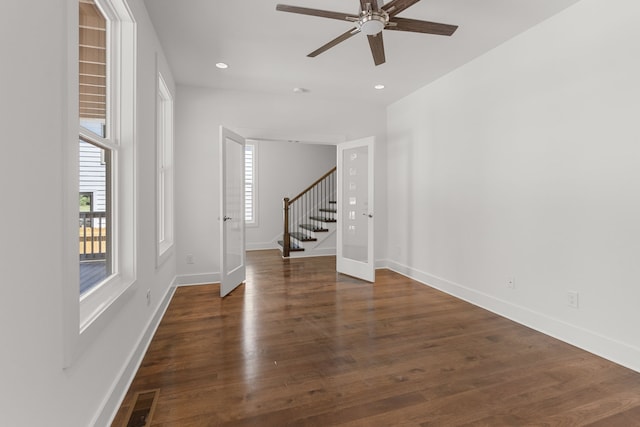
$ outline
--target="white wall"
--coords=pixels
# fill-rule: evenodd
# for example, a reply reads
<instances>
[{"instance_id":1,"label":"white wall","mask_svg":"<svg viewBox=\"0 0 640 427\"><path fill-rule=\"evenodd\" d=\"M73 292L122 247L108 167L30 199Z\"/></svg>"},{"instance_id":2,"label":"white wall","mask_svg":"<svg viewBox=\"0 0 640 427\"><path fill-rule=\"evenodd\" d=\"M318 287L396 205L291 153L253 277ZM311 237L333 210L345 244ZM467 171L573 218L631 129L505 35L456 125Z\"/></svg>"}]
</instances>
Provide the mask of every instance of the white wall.
<instances>
[{"instance_id":1,"label":"white wall","mask_svg":"<svg viewBox=\"0 0 640 427\"><path fill-rule=\"evenodd\" d=\"M0 158L0 183L2 198L0 214L0 268L3 284L0 291L0 335L3 341L0 362L0 426L23 426L44 425L82 427L106 424L124 390L120 378L160 302L175 275L175 260L170 260L157 270L155 264L155 93L156 54L160 48L140 0L129 1L138 22L137 165L137 280L132 297L118 313L116 320L107 324L89 348L81 354L70 368L63 370L63 318L62 289L70 285L63 280L65 268L61 252L76 235L63 235L64 186L63 154L70 143L77 151L77 135L69 135L66 126L67 90L77 93L77 80L67 76L67 26L77 19L77 0L37 0L28 2L0 2L0 15L6 18L0 28L0 53L3 65L0 69L0 127L3 152ZM46 211L30 208L27 202L35 190L40 206L47 206ZM147 307L145 297L147 288L152 290L152 305ZM32 30L24 32L26 20ZM171 77L167 69L164 77Z\"/></svg>"},{"instance_id":2,"label":"white wall","mask_svg":"<svg viewBox=\"0 0 640 427\"><path fill-rule=\"evenodd\" d=\"M183 283L211 282L219 280L219 184L218 126L223 125L248 137L261 137L309 140L348 140L373 135L379 138L380 164L376 201L382 212L385 201L384 163L385 109L378 106L364 106L315 97L312 93L299 95L293 93L279 95L226 91L178 85L176 107L176 161L177 269ZM268 167L260 167L259 191L267 194L278 211L269 211L269 219L262 230L247 230L248 247L257 247L266 243L280 232L282 212L281 204L283 195L293 196L328 170L335 162L334 148L272 142L260 142L260 157L267 157ZM384 215L381 215L377 232L378 248L384 251ZM267 211L266 201L261 197L260 210ZM193 255L194 264L185 264L188 254ZM287 168L295 168L295 173L288 177Z\"/></svg>"},{"instance_id":3,"label":"white wall","mask_svg":"<svg viewBox=\"0 0 640 427\"><path fill-rule=\"evenodd\" d=\"M585 0L388 108L388 155L389 219L396 212L405 212L406 221L389 221L388 233L390 266L426 282L640 371L640 310L636 307L640 298L640 221L640 152L638 120L640 113L640 56L636 54L640 37L640 4L633 0ZM567 291L579 291L579 310L567 306ZM507 289L507 278L515 277L516 289Z\"/></svg>"},{"instance_id":4,"label":"white wall","mask_svg":"<svg viewBox=\"0 0 640 427\"><path fill-rule=\"evenodd\" d=\"M336 150L334 145L316 145L271 141L256 141L251 143L257 147L257 179L258 185L257 224L246 227L246 249L270 249L278 247L277 240L282 238L283 228L283 197L294 197L336 165Z\"/></svg>"}]
</instances>

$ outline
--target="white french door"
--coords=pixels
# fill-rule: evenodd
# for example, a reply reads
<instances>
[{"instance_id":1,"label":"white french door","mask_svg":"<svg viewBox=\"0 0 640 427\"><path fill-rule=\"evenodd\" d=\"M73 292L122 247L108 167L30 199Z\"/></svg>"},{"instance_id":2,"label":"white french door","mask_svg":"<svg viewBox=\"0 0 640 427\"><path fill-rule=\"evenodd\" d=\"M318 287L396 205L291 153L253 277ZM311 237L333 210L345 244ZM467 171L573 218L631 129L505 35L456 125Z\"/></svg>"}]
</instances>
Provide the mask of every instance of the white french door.
<instances>
[{"instance_id":1,"label":"white french door","mask_svg":"<svg viewBox=\"0 0 640 427\"><path fill-rule=\"evenodd\" d=\"M221 284L220 289L220 294L223 298L245 280L245 231L244 208L244 148L245 142L244 138L221 126L220 131L220 215L219 219L221 240L220 257Z\"/></svg>"},{"instance_id":2,"label":"white french door","mask_svg":"<svg viewBox=\"0 0 640 427\"><path fill-rule=\"evenodd\" d=\"M336 268L338 272L371 282L375 282L374 239L374 153L375 137L370 137L362 139L338 144L337 151L337 167L338 177L337 181L338 203Z\"/></svg>"}]
</instances>

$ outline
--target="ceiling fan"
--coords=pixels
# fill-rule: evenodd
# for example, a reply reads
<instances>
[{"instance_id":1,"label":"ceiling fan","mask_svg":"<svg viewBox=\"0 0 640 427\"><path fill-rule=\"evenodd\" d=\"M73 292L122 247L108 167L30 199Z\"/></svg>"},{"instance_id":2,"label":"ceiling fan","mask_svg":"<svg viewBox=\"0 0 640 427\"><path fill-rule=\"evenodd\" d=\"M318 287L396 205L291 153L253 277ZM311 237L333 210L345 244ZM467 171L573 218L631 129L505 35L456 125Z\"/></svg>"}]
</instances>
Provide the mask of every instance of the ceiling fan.
<instances>
[{"instance_id":1,"label":"ceiling fan","mask_svg":"<svg viewBox=\"0 0 640 427\"><path fill-rule=\"evenodd\" d=\"M382 30L404 31L438 35L451 36L459 26L398 17L395 16L421 0L393 0L384 5L382 0L360 0L360 11L358 15L294 6L278 4L275 10L347 21L355 23L355 27L344 33L307 55L309 57L315 57L358 33L366 34L368 39L374 62L376 66L385 63L385 54L382 34Z\"/></svg>"}]
</instances>

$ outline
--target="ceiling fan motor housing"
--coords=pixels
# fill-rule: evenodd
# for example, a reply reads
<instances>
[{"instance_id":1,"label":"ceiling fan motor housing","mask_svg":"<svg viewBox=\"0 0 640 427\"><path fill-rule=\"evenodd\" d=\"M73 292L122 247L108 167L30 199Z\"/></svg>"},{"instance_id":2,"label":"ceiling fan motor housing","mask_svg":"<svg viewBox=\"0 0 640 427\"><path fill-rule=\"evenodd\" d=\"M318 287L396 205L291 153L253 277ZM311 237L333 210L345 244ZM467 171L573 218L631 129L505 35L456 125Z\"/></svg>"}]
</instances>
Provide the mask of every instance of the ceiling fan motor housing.
<instances>
[{"instance_id":1,"label":"ceiling fan motor housing","mask_svg":"<svg viewBox=\"0 0 640 427\"><path fill-rule=\"evenodd\" d=\"M375 35L381 32L385 28L389 21L389 16L387 12L381 9L380 11L371 11L365 12L363 11L361 16L357 23L357 27L363 34L368 35Z\"/></svg>"}]
</instances>

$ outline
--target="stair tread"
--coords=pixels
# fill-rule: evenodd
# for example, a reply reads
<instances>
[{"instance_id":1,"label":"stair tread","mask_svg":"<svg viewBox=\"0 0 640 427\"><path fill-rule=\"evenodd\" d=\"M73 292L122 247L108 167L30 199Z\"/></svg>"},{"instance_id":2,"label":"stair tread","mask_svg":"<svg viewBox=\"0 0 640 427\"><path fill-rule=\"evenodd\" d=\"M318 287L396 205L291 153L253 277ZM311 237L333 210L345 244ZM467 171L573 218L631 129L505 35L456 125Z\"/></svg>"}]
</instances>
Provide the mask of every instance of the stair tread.
<instances>
[{"instance_id":1,"label":"stair tread","mask_svg":"<svg viewBox=\"0 0 640 427\"><path fill-rule=\"evenodd\" d=\"M291 231L290 236L300 241L317 241L317 239L307 234L300 232L292 232Z\"/></svg>"},{"instance_id":2,"label":"stair tread","mask_svg":"<svg viewBox=\"0 0 640 427\"><path fill-rule=\"evenodd\" d=\"M315 232L327 232L330 231L326 228L315 226L312 224L300 224L299 227L303 229Z\"/></svg>"},{"instance_id":3,"label":"stair tread","mask_svg":"<svg viewBox=\"0 0 640 427\"><path fill-rule=\"evenodd\" d=\"M320 208L319 211L322 212L337 213L337 209L333 208Z\"/></svg>"},{"instance_id":4,"label":"stair tread","mask_svg":"<svg viewBox=\"0 0 640 427\"><path fill-rule=\"evenodd\" d=\"M292 251L304 251L304 248L300 247L297 245L293 243L290 243L290 246L289 250ZM280 246L284 247L284 243L282 239L277 242Z\"/></svg>"},{"instance_id":5,"label":"stair tread","mask_svg":"<svg viewBox=\"0 0 640 427\"><path fill-rule=\"evenodd\" d=\"M329 201L330 204L337 204L337 201Z\"/></svg>"},{"instance_id":6,"label":"stair tread","mask_svg":"<svg viewBox=\"0 0 640 427\"><path fill-rule=\"evenodd\" d=\"M336 222L336 219L326 217L314 216L310 216L309 219L317 221L325 222L329 223L334 222Z\"/></svg>"}]
</instances>

